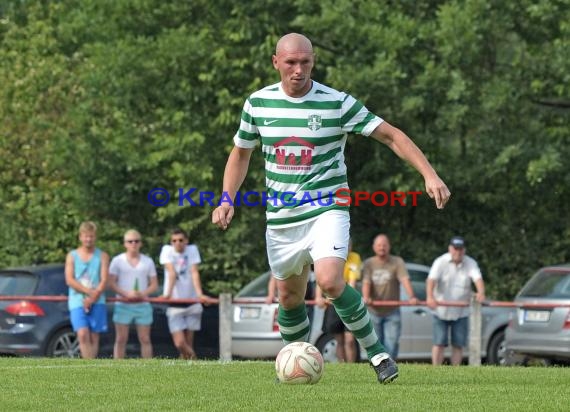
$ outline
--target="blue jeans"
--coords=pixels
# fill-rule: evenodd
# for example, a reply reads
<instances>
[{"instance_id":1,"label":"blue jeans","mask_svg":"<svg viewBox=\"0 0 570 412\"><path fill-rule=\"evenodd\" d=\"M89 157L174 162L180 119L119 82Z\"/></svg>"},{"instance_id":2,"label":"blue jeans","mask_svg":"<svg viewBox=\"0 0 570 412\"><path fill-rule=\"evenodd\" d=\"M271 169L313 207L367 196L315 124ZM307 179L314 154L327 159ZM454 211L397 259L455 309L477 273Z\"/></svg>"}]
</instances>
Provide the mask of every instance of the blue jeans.
<instances>
[{"instance_id":1,"label":"blue jeans","mask_svg":"<svg viewBox=\"0 0 570 412\"><path fill-rule=\"evenodd\" d=\"M379 316L371 311L370 314L374 329L380 341L386 349L386 351L393 359L397 359L399 348L399 340L401 332L401 317L400 310L399 308L384 316Z\"/></svg>"}]
</instances>

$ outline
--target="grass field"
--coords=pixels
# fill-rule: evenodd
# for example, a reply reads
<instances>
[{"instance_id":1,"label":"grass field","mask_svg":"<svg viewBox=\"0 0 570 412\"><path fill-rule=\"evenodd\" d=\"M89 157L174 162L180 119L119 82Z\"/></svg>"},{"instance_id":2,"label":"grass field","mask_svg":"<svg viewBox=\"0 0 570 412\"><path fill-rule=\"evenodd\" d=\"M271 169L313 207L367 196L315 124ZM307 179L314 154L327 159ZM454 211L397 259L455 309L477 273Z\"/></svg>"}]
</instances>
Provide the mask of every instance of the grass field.
<instances>
[{"instance_id":1,"label":"grass field","mask_svg":"<svg viewBox=\"0 0 570 412\"><path fill-rule=\"evenodd\" d=\"M379 385L367 364L326 364L323 377L317 385L276 385L273 362L252 362L238 361L230 363L157 359L149 360L97 360L0 358L0 408L4 411L26 410L43 411L60 410L87 411L131 410L226 411L421 411L570 411L570 368L521 367L517 368L485 367L434 367L424 364L400 364L400 377L394 384Z\"/></svg>"}]
</instances>

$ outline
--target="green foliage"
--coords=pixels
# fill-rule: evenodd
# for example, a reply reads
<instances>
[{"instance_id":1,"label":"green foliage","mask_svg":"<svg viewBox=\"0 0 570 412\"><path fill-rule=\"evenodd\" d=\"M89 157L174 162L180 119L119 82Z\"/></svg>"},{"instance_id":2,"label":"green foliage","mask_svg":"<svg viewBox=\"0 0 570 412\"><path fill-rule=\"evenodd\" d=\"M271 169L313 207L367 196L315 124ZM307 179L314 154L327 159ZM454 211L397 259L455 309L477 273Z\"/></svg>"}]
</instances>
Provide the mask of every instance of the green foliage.
<instances>
[{"instance_id":1,"label":"green foliage","mask_svg":"<svg viewBox=\"0 0 570 412\"><path fill-rule=\"evenodd\" d=\"M0 1L0 197L3 226L0 236L0 262L3 266L60 260L76 244L76 229L83 219L97 220L100 245L111 253L119 253L121 232L133 226L145 235L145 251L155 258L173 225L187 229L203 254L202 274L209 292L234 291L266 268L263 209L239 209L229 231L221 232L210 223L212 207L178 206L178 189L214 192L218 199L224 168L246 95L279 79L269 60L278 37L289 31L301 31L312 38L318 58L314 78L357 97L376 113L408 133L424 151L453 193L447 208L439 212L424 193L416 207L374 207L369 203L352 209L352 228L355 250L368 257L372 236L381 231L391 235L394 252L409 260L428 264L445 250L449 236L461 233L469 240L469 253L481 263L491 296L509 299L538 266L570 260L570 227L565 205L569 203L570 11L565 0L505 2L434 0L419 2L321 0L231 2L227 0L182 2L69 0L57 2ZM352 190L425 191L421 177L382 145L361 137L350 137L346 150ZM264 190L263 158L255 152L243 190ZM147 193L156 186L167 189L172 199L166 207L153 207L147 200Z\"/></svg>"}]
</instances>

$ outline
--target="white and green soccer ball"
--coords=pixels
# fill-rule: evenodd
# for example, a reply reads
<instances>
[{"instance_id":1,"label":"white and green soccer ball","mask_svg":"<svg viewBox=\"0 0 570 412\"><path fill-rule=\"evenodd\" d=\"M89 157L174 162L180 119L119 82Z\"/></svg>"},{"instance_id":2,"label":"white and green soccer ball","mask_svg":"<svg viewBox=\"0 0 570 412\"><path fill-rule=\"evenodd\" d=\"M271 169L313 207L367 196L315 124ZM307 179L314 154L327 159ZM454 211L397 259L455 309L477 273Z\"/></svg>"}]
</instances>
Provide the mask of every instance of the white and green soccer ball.
<instances>
[{"instance_id":1,"label":"white and green soccer ball","mask_svg":"<svg viewBox=\"0 0 570 412\"><path fill-rule=\"evenodd\" d=\"M318 349L312 344L305 342L294 342L283 347L277 356L275 364L276 373L278 378L281 383L290 384L315 384L321 379L324 368L324 361L322 356Z\"/></svg>"}]
</instances>

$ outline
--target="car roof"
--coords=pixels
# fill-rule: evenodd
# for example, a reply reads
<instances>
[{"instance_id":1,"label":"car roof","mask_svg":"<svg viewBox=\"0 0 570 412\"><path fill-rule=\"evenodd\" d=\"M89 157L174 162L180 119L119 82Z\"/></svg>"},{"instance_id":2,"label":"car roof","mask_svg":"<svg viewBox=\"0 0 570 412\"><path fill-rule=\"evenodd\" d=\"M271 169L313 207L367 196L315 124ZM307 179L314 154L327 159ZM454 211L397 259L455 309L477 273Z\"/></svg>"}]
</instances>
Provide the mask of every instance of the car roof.
<instances>
[{"instance_id":1,"label":"car roof","mask_svg":"<svg viewBox=\"0 0 570 412\"><path fill-rule=\"evenodd\" d=\"M564 264L554 265L543 267L539 270L542 271L546 271L544 270L553 271L558 271L565 272L570 271L570 264L568 263Z\"/></svg>"},{"instance_id":2,"label":"car roof","mask_svg":"<svg viewBox=\"0 0 570 412\"><path fill-rule=\"evenodd\" d=\"M430 271L430 267L426 265L414 263L406 262L405 261L406 267L409 270L427 271L428 272Z\"/></svg>"},{"instance_id":3,"label":"car roof","mask_svg":"<svg viewBox=\"0 0 570 412\"><path fill-rule=\"evenodd\" d=\"M63 271L65 266L63 263L47 263L49 264L32 265L26 266L5 268L0 270L0 273L4 273L25 272L41 275L54 272L55 271Z\"/></svg>"}]
</instances>

